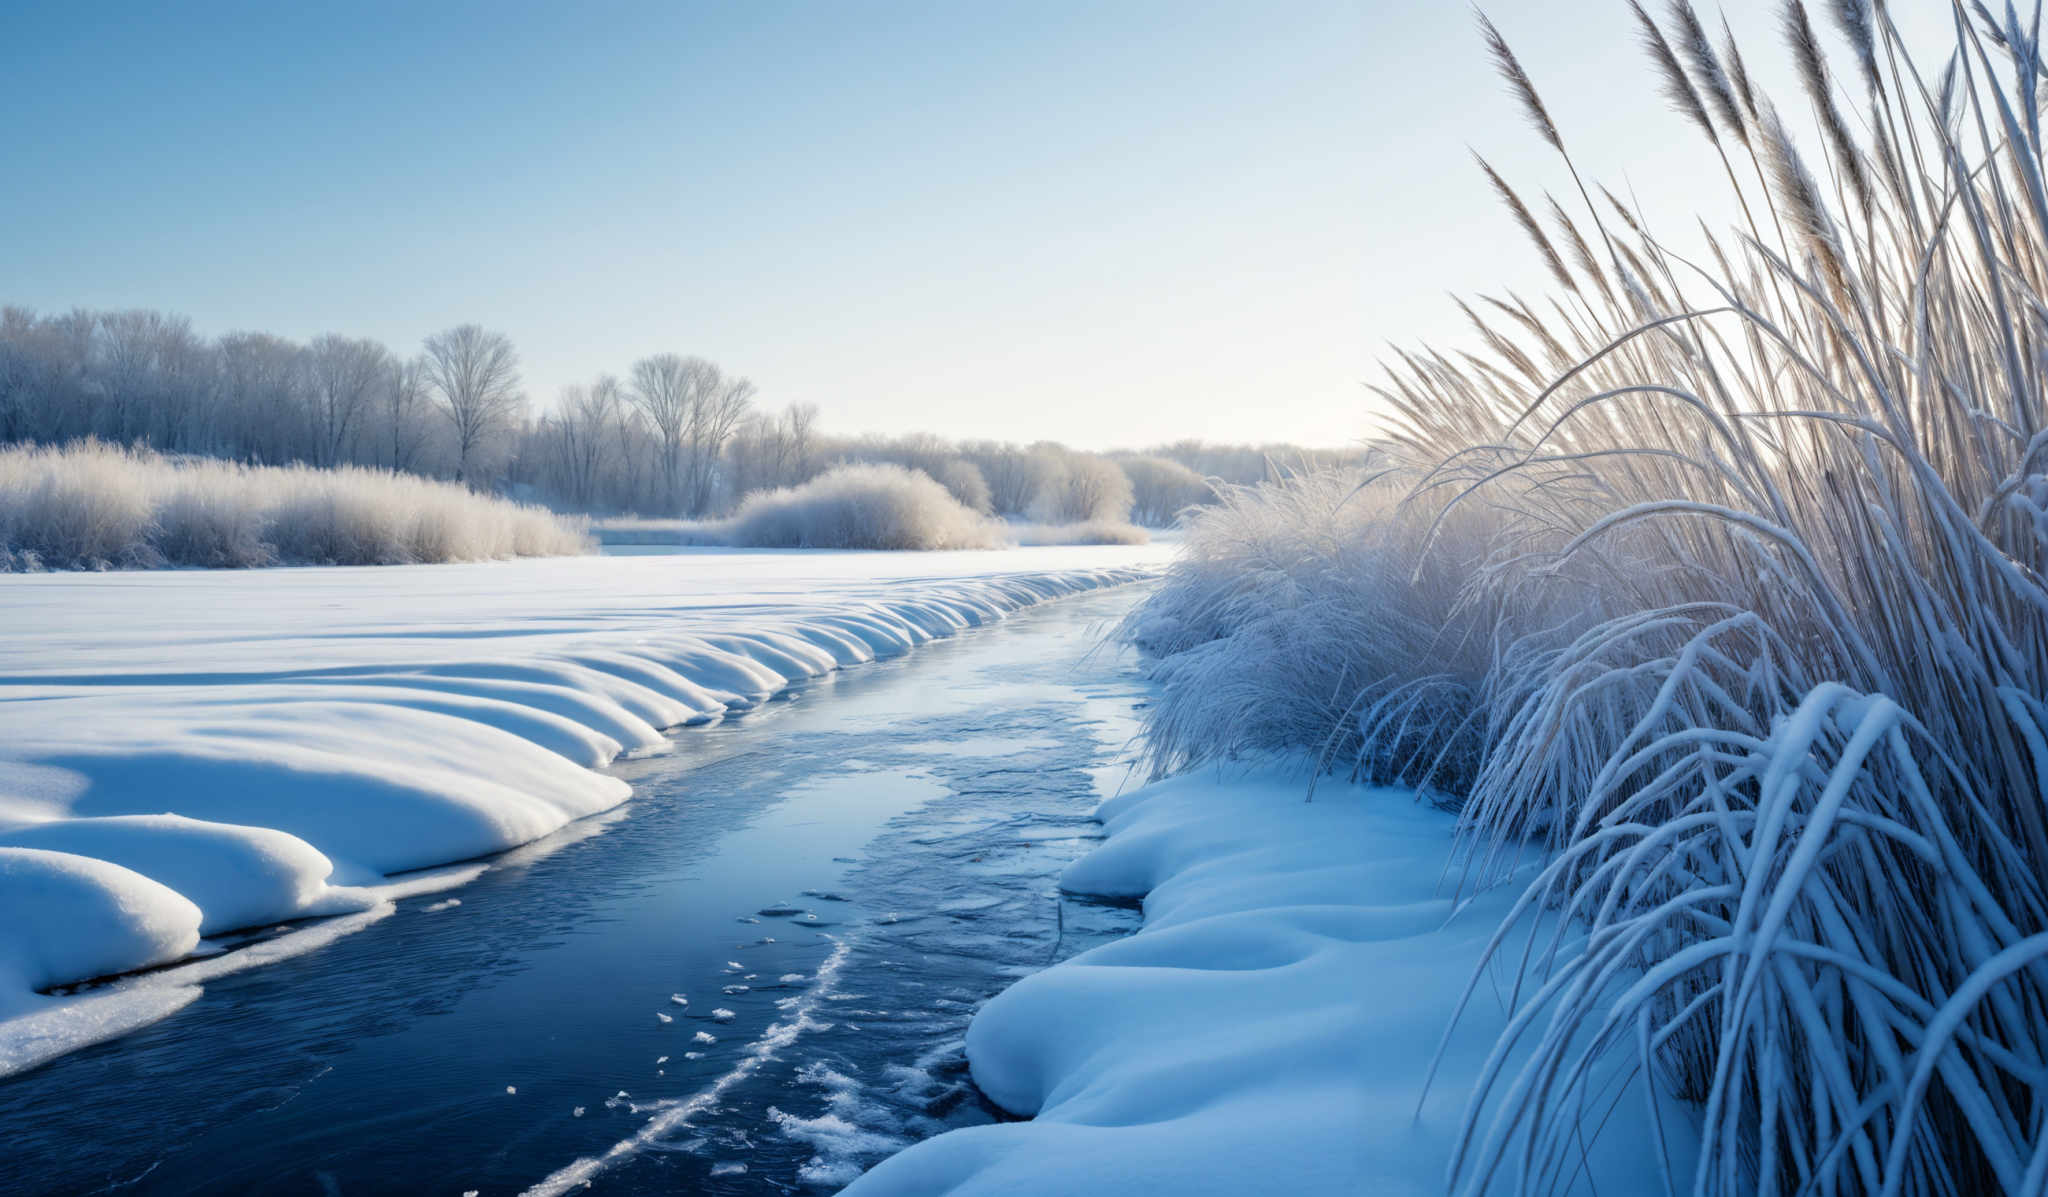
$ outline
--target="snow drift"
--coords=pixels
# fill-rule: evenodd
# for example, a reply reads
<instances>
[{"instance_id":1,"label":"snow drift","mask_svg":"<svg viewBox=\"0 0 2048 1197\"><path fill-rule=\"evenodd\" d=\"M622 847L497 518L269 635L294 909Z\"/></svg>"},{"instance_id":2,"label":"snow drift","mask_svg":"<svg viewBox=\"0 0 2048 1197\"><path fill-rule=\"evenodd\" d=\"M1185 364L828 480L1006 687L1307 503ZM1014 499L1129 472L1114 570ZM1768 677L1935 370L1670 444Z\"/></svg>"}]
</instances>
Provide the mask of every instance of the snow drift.
<instances>
[{"instance_id":1,"label":"snow drift","mask_svg":"<svg viewBox=\"0 0 2048 1197\"><path fill-rule=\"evenodd\" d=\"M1490 1001L1445 1035L1450 1015L1514 895L1500 888L1461 902L1438 887L1454 819L1405 791L1327 784L1304 802L1305 771L1277 768L1228 779L1201 772L1111 799L1098 811L1109 838L1065 873L1063 887L1083 894L1146 900L1143 929L1022 980L989 1003L971 1023L966 1046L975 1081L1000 1106L1031 1121L954 1130L887 1159L848 1190L849 1197L1058 1193L1076 1197L1152 1192L1221 1197L1280 1192L1299 1195L1441 1194L1474 1080L1484 1071L1508 1012ZM1665 1151L1682 1172L1696 1137L1689 1118L1660 1096L1669 1143L1652 1134L1603 1136L1580 1175L1558 1177L1560 1192L1658 1193ZM1609 1086L1629 1079L1611 1070L1598 1078ZM1640 1079L1623 1096L1640 1102Z\"/></svg>"}]
</instances>

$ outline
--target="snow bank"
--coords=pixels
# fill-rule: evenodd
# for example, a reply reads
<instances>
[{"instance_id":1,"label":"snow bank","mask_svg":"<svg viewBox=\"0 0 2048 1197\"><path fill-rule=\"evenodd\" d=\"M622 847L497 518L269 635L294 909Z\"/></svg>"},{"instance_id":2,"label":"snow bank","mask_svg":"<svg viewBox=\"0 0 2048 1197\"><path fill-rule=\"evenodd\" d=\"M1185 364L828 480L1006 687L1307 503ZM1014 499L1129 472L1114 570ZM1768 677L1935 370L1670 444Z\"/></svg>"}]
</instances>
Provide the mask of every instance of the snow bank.
<instances>
[{"instance_id":1,"label":"snow bank","mask_svg":"<svg viewBox=\"0 0 2048 1197\"><path fill-rule=\"evenodd\" d=\"M1306 776L1275 770L1224 780L1207 771L1145 788L1104 804L1105 843L1066 872L1067 889L1107 897L1145 897L1144 929L1020 981L977 1014L966 1041L974 1078L991 1100L1033 1121L954 1130L886 1160L847 1191L856 1197L902 1194L1397 1194L1440 1194L1468 1095L1506 1019L1496 1002L1470 1011L1445 1041L1446 1023L1515 892L1503 888L1456 901L1441 886L1453 819L1402 791L1323 785L1305 802ZM1570 1191L1662 1192L1656 1137L1608 1127ZM1616 1117L1644 1116L1638 1079ZM1694 1117L1661 1105L1665 1128L1690 1127ZM1425 1101L1424 1080L1441 1043L1445 1057ZM1683 1158L1689 1139L1670 1145Z\"/></svg>"},{"instance_id":2,"label":"snow bank","mask_svg":"<svg viewBox=\"0 0 2048 1197\"><path fill-rule=\"evenodd\" d=\"M0 979L32 988L169 961L188 954L198 945L201 909L171 888L116 864L66 852L20 847L0 847L0 907L8 916L0 935ZM0 987L0 1012L19 1005L18 994Z\"/></svg>"},{"instance_id":3,"label":"snow bank","mask_svg":"<svg viewBox=\"0 0 2048 1197\"><path fill-rule=\"evenodd\" d=\"M0 849L32 849L69 860L85 858L114 864L159 884L201 912L198 934L214 934L267 921L369 907L371 899L350 900L325 883L334 866L307 842L277 830L215 823L169 814L62 819L0 832ZM53 979L70 981L100 970L60 969Z\"/></svg>"},{"instance_id":4,"label":"snow bank","mask_svg":"<svg viewBox=\"0 0 2048 1197\"><path fill-rule=\"evenodd\" d=\"M710 722L843 666L891 656L1043 600L1145 577L1132 561L1043 556L1035 572L995 575L981 553L950 577L913 574L886 555L851 569L835 555L710 554L669 558L252 574L48 575L0 578L10 635L0 641L0 1076L182 1005L160 994L118 1002L38 997L36 990L179 960L206 935L335 913L373 919L397 892L390 875L503 852L624 802L628 785L597 771L624 753L660 751L666 729Z\"/></svg>"}]
</instances>

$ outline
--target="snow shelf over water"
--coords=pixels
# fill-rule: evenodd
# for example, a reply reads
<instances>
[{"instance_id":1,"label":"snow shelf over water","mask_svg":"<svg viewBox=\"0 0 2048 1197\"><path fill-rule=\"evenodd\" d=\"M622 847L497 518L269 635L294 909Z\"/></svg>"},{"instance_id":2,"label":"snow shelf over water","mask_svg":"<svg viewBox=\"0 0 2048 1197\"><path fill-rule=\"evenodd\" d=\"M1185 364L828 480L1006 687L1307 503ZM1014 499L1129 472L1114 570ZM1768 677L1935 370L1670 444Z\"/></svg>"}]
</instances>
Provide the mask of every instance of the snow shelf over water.
<instances>
[{"instance_id":1,"label":"snow shelf over water","mask_svg":"<svg viewBox=\"0 0 2048 1197\"><path fill-rule=\"evenodd\" d=\"M388 875L501 852L625 801L627 784L597 771L622 754L661 751L665 731L749 708L803 679L909 650L1036 602L1144 577L1145 550L1064 549L954 554L708 553L447 566L0 577L0 1030L0 1076L164 1015L197 993L166 980L194 966L75 998L41 996L51 986L166 964L209 949L201 937L319 915L352 915L347 927L381 918L396 891ZM233 953L256 960L296 950L273 943Z\"/></svg>"},{"instance_id":2,"label":"snow shelf over water","mask_svg":"<svg viewBox=\"0 0 2048 1197\"><path fill-rule=\"evenodd\" d=\"M1146 899L1143 929L1019 981L976 1015L965 1043L975 1082L999 1105L1032 1121L955 1129L885 1160L845 1192L848 1197L1177 1194L1440 1195L1468 1096L1507 1018L1489 982L1445 1043L1446 1025L1518 885L1455 900L1445 874L1453 820L1406 792L1322 784L1308 802L1306 775L1275 769L1226 776L1207 770L1116 797L1099 810L1109 838L1062 876L1065 889L1105 897ZM1556 1192L1664 1193L1657 1141L1639 1077L1614 1088L1615 1108L1587 1111L1589 1148L1582 1171L1556 1185ZM1676 1176L1690 1174L1697 1116L1659 1097ZM1427 1101L1417 1105L1439 1044L1445 1053Z\"/></svg>"}]
</instances>

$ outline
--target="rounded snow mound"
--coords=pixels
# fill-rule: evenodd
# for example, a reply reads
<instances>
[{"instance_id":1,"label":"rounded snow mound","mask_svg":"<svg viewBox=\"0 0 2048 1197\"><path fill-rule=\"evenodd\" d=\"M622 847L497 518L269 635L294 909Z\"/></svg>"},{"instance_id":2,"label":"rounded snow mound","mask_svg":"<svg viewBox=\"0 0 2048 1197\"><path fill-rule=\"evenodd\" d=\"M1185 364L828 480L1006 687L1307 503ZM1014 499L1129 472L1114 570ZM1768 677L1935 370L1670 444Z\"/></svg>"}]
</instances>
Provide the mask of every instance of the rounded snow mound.
<instances>
[{"instance_id":1,"label":"rounded snow mound","mask_svg":"<svg viewBox=\"0 0 2048 1197\"><path fill-rule=\"evenodd\" d=\"M198 944L202 915L198 906L169 887L116 864L69 853L30 848L0 847L0 909L8 913L0 922L0 972L12 971L32 989L165 963L189 954Z\"/></svg>"},{"instance_id":2,"label":"rounded snow mound","mask_svg":"<svg viewBox=\"0 0 2048 1197\"><path fill-rule=\"evenodd\" d=\"M291 834L274 829L208 821L172 814L65 819L0 832L0 847L32 848L78 855L112 863L171 888L202 911L201 934L206 935L312 914L337 912L327 882L334 864L312 845Z\"/></svg>"}]
</instances>

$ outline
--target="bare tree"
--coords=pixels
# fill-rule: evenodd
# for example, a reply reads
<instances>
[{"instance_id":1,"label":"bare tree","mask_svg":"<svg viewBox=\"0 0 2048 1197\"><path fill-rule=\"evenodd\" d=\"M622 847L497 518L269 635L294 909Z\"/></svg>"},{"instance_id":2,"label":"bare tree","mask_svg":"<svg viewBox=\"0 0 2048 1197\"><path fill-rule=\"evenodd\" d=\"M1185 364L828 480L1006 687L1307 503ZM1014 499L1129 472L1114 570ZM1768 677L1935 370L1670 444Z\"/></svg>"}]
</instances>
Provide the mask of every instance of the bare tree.
<instances>
[{"instance_id":1,"label":"bare tree","mask_svg":"<svg viewBox=\"0 0 2048 1197\"><path fill-rule=\"evenodd\" d=\"M315 465L332 466L342 461L375 399L379 389L390 382L394 364L390 352L378 341L327 334L313 340L306 356L315 439Z\"/></svg>"},{"instance_id":2,"label":"bare tree","mask_svg":"<svg viewBox=\"0 0 2048 1197\"><path fill-rule=\"evenodd\" d=\"M1041 493L1057 484L1064 472L1061 453L1056 447L1040 444L1027 449L1016 445L980 442L962 446L963 455L979 467L991 491L991 502L995 513L1003 515L1023 515L1031 509Z\"/></svg>"},{"instance_id":3,"label":"bare tree","mask_svg":"<svg viewBox=\"0 0 2048 1197\"><path fill-rule=\"evenodd\" d=\"M671 515L680 512L682 463L685 437L692 419L694 383L693 374L709 362L665 352L639 360L632 365L630 399L653 427L660 442L660 461L665 489L663 499Z\"/></svg>"},{"instance_id":4,"label":"bare tree","mask_svg":"<svg viewBox=\"0 0 2048 1197\"><path fill-rule=\"evenodd\" d=\"M508 337L467 323L428 338L424 344L429 382L435 389L454 430L458 458L456 481L469 482L474 458L481 447L508 424L523 404L516 353Z\"/></svg>"},{"instance_id":5,"label":"bare tree","mask_svg":"<svg viewBox=\"0 0 2048 1197\"><path fill-rule=\"evenodd\" d=\"M691 451L690 468L691 493L690 514L701 515L710 509L713 490L717 480L717 466L734 432L751 409L755 388L749 379L726 379L714 364L702 362L703 369L696 374L697 384L689 433Z\"/></svg>"},{"instance_id":6,"label":"bare tree","mask_svg":"<svg viewBox=\"0 0 2048 1197\"><path fill-rule=\"evenodd\" d=\"M118 441L151 439L179 449L203 398L206 353L186 318L150 310L133 310L100 314L90 364L102 401L98 431Z\"/></svg>"},{"instance_id":7,"label":"bare tree","mask_svg":"<svg viewBox=\"0 0 2048 1197\"><path fill-rule=\"evenodd\" d=\"M663 353L639 360L633 366L631 398L653 426L660 441L666 504L673 513L701 515L709 508L719 461L744 416L750 411L754 385L746 379L727 379L715 364L702 358Z\"/></svg>"},{"instance_id":8,"label":"bare tree","mask_svg":"<svg viewBox=\"0 0 2048 1197\"><path fill-rule=\"evenodd\" d=\"M233 426L237 457L256 463L278 464L297 456L302 445L305 422L301 402L305 384L304 350L293 342L266 333L234 332L219 337L217 355L224 420Z\"/></svg>"},{"instance_id":9,"label":"bare tree","mask_svg":"<svg viewBox=\"0 0 2048 1197\"><path fill-rule=\"evenodd\" d=\"M816 427L819 413L816 404L792 404L785 411L783 419L789 454L789 482L794 483L808 480L814 472L817 447Z\"/></svg>"},{"instance_id":10,"label":"bare tree","mask_svg":"<svg viewBox=\"0 0 2048 1197\"><path fill-rule=\"evenodd\" d=\"M417 355L404 361L391 360L384 396L387 408L385 417L390 449L388 464L394 471L409 472L416 470L425 437L425 430L422 425L422 411L428 399L428 363L424 356Z\"/></svg>"},{"instance_id":11,"label":"bare tree","mask_svg":"<svg viewBox=\"0 0 2048 1197\"><path fill-rule=\"evenodd\" d=\"M617 416L619 389L616 380L605 375L592 387L571 386L563 388L559 402L560 412L554 419L555 447L566 497L580 510L590 510L598 499L609 429Z\"/></svg>"},{"instance_id":12,"label":"bare tree","mask_svg":"<svg viewBox=\"0 0 2048 1197\"><path fill-rule=\"evenodd\" d=\"M27 441L36 431L38 409L45 406L45 366L36 350L37 321L32 310L16 306L0 307L0 442Z\"/></svg>"}]
</instances>

